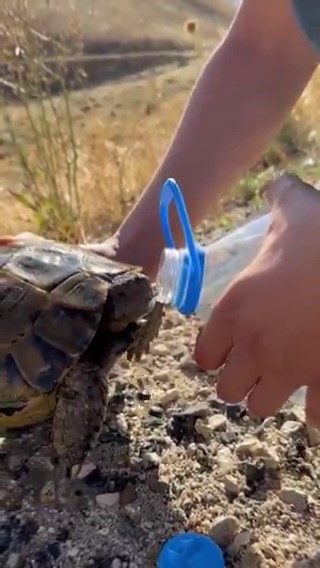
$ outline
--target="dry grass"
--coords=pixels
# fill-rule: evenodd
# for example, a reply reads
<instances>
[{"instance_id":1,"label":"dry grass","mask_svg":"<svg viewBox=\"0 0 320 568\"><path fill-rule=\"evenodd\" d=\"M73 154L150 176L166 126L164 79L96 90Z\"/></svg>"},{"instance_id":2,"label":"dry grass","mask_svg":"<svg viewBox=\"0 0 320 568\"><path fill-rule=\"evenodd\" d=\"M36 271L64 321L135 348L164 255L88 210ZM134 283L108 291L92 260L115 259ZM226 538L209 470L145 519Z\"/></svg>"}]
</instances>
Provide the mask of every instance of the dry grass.
<instances>
[{"instance_id":1,"label":"dry grass","mask_svg":"<svg viewBox=\"0 0 320 568\"><path fill-rule=\"evenodd\" d=\"M50 54L60 54L61 66L47 67L46 57L47 34L34 34L35 22L24 12L18 15L8 11L6 15L12 22L5 28L11 32L0 35L0 61L10 62L7 82L16 86L19 102L13 102L10 84L3 94L2 120L0 118L0 164L2 205L1 232L15 232L28 229L56 238L76 242L89 238L99 238L115 229L151 176L171 137L192 84L205 57L201 44L204 11L209 8L206 1L197 3L196 18L186 18L184 11L179 22L181 35L196 35L200 40L195 47L196 59L186 67L164 70L158 77L151 71L144 77L130 81L126 80L93 89L89 87L77 93L72 91L66 80L68 73L64 65L67 54L81 52L84 37L78 17L83 18L84 3L78 2L82 9L71 13L76 17L69 19L63 35L50 42ZM307 151L314 159L314 167L310 175L318 174L316 146L320 133L319 110L320 76L318 72L274 144L235 190L232 197L239 204L258 199L260 182L274 169L292 164L299 167ZM94 17L101 16L102 4L97 0L95 6L91 5ZM221 20L228 17L221 10L217 23L217 36L221 34ZM59 97L52 93L52 79L58 85ZM41 1L29 0L29 4L38 9ZM62 5L56 0L55 9L58 13ZM161 11L164 5L154 4ZM202 17L199 21L199 4ZM112 10L116 10L116 5L112 3Z\"/></svg>"}]
</instances>

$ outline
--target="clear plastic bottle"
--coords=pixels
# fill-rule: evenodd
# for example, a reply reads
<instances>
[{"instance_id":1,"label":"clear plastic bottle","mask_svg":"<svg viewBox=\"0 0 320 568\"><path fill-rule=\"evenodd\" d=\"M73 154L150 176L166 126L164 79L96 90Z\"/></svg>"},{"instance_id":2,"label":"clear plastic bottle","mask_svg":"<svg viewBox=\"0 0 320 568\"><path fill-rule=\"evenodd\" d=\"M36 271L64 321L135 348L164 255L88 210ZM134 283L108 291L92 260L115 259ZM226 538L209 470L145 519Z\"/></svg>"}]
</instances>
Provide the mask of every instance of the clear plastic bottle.
<instances>
[{"instance_id":1,"label":"clear plastic bottle","mask_svg":"<svg viewBox=\"0 0 320 568\"><path fill-rule=\"evenodd\" d=\"M194 301L193 313L197 314L204 321L209 317L211 309L220 295L236 275L246 267L257 254L271 221L271 214L269 213L250 222L205 247L197 246L198 254L203 256L201 263L201 269L202 273L199 279L200 286L196 289L195 285L196 279L187 277L192 271L192 266L189 266L190 271L184 270L186 264L191 264L188 249L166 248L163 253L158 274L159 297L163 302L179 309L183 308L184 300L188 293L188 286L192 286Z\"/></svg>"},{"instance_id":2,"label":"clear plastic bottle","mask_svg":"<svg viewBox=\"0 0 320 568\"><path fill-rule=\"evenodd\" d=\"M161 259L157 279L160 301L177 309L181 314L188 315L195 314L205 322L210 315L211 310L218 298L235 276L247 266L254 258L258 252L271 222L271 212L247 223L223 237L206 246L202 246L195 241L181 192L175 180L169 179L163 187L160 202L160 215L167 246L164 250ZM169 225L169 205L174 200L185 236L186 247L176 249ZM305 399L305 388L298 390L291 399L295 404L303 404Z\"/></svg>"}]
</instances>

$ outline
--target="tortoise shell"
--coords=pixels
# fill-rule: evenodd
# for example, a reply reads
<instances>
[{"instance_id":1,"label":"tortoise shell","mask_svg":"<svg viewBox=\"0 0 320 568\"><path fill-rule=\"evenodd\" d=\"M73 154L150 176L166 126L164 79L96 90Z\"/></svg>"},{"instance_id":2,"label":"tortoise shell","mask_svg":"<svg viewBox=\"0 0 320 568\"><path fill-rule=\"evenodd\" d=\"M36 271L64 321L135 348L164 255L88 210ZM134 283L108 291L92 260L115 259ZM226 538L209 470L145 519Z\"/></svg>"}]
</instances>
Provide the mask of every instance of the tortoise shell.
<instances>
[{"instance_id":1,"label":"tortoise shell","mask_svg":"<svg viewBox=\"0 0 320 568\"><path fill-rule=\"evenodd\" d=\"M85 251L79 248L47 241L42 246L0 247L0 395L1 405L7 401L12 403L29 399L32 391L36 393L47 393L53 390L61 378L79 356L86 350L94 336L100 321L110 285L114 277L129 270L138 270L113 261L94 253Z\"/></svg>"}]
</instances>

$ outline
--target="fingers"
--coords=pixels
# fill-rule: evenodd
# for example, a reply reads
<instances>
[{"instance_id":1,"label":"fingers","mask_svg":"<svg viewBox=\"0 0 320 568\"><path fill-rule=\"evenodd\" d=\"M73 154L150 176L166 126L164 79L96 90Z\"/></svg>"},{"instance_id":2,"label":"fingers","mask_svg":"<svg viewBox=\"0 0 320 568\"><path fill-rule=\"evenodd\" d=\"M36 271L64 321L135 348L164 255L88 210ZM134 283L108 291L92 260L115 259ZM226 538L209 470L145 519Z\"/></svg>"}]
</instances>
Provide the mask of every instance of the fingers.
<instances>
[{"instance_id":1,"label":"fingers","mask_svg":"<svg viewBox=\"0 0 320 568\"><path fill-rule=\"evenodd\" d=\"M262 189L262 191L265 195L275 215L273 220L277 219L279 213L283 215L288 205L293 202L297 203L297 199L302 199L304 202L307 196L318 199L319 201L319 193L316 188L312 185L303 181L298 175L285 172L275 178L270 180Z\"/></svg>"},{"instance_id":2,"label":"fingers","mask_svg":"<svg viewBox=\"0 0 320 568\"><path fill-rule=\"evenodd\" d=\"M239 403L244 400L250 390L255 384L259 377L251 354L249 350L242 347L235 346L231 352L231 353L222 372L217 385L217 395L226 402L232 404Z\"/></svg>"},{"instance_id":3,"label":"fingers","mask_svg":"<svg viewBox=\"0 0 320 568\"><path fill-rule=\"evenodd\" d=\"M224 363L233 346L232 333L232 326L230 322L221 318L219 314L212 312L209 322L203 327L197 339L195 349L194 357L197 364L201 369L205 369L216 370Z\"/></svg>"},{"instance_id":4,"label":"fingers","mask_svg":"<svg viewBox=\"0 0 320 568\"><path fill-rule=\"evenodd\" d=\"M320 382L308 386L306 396L306 416L309 423L314 426L320 428Z\"/></svg>"},{"instance_id":5,"label":"fingers","mask_svg":"<svg viewBox=\"0 0 320 568\"><path fill-rule=\"evenodd\" d=\"M83 248L104 256L111 258L115 256L118 250L119 246L119 240L117 234L101 243L96 243L80 245L82 249Z\"/></svg>"},{"instance_id":6,"label":"fingers","mask_svg":"<svg viewBox=\"0 0 320 568\"><path fill-rule=\"evenodd\" d=\"M271 206L281 206L288 195L292 194L292 190L304 190L305 192L306 187L310 187L298 176L291 173L285 172L281 174L274 177L268 182L264 186L262 190L265 195L267 200Z\"/></svg>"},{"instance_id":7,"label":"fingers","mask_svg":"<svg viewBox=\"0 0 320 568\"><path fill-rule=\"evenodd\" d=\"M37 244L47 241L45 238L35 234L28 232L24 232L26 233L21 233L17 235L11 236L13 235L8 235L0 236L0 246L21 246Z\"/></svg>"},{"instance_id":8,"label":"fingers","mask_svg":"<svg viewBox=\"0 0 320 568\"><path fill-rule=\"evenodd\" d=\"M252 415L261 418L274 415L289 399L296 389L292 382L284 377L275 375L273 376L263 376L256 384L248 396L247 403L248 408Z\"/></svg>"}]
</instances>

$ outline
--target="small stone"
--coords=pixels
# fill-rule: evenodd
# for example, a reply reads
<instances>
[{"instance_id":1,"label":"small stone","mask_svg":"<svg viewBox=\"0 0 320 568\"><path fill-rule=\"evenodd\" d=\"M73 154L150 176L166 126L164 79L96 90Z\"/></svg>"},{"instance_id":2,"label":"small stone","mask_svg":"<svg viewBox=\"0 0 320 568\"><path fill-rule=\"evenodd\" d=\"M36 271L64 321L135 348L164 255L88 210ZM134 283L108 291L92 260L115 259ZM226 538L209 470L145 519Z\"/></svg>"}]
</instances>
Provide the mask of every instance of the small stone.
<instances>
[{"instance_id":1,"label":"small stone","mask_svg":"<svg viewBox=\"0 0 320 568\"><path fill-rule=\"evenodd\" d=\"M282 425L280 430L283 435L288 437L297 435L297 434L301 433L302 429L303 429L303 425L301 422L293 420L287 420Z\"/></svg>"},{"instance_id":2,"label":"small stone","mask_svg":"<svg viewBox=\"0 0 320 568\"><path fill-rule=\"evenodd\" d=\"M190 443L187 448L187 453L188 457L192 458L196 457L197 453L197 445L194 443Z\"/></svg>"},{"instance_id":3,"label":"small stone","mask_svg":"<svg viewBox=\"0 0 320 568\"><path fill-rule=\"evenodd\" d=\"M175 416L184 417L191 417L195 419L201 418L205 418L210 414L210 410L208 405L205 403L198 403L200 404L192 405L176 413Z\"/></svg>"},{"instance_id":4,"label":"small stone","mask_svg":"<svg viewBox=\"0 0 320 568\"><path fill-rule=\"evenodd\" d=\"M221 432L219 436L219 440L223 445L228 446L238 441L239 436L239 432L234 430L227 430L229 431Z\"/></svg>"},{"instance_id":5,"label":"small stone","mask_svg":"<svg viewBox=\"0 0 320 568\"><path fill-rule=\"evenodd\" d=\"M240 459L251 458L255 458L260 457L264 462L266 467L269 471L273 471L277 470L280 464L280 460L274 448L268 446L262 443L258 438L254 437L248 437L241 441L236 448L236 453Z\"/></svg>"},{"instance_id":6,"label":"small stone","mask_svg":"<svg viewBox=\"0 0 320 568\"><path fill-rule=\"evenodd\" d=\"M200 419L195 422L195 430L200 436L206 440L209 440L212 436L213 432L206 421Z\"/></svg>"},{"instance_id":7,"label":"small stone","mask_svg":"<svg viewBox=\"0 0 320 568\"><path fill-rule=\"evenodd\" d=\"M225 490L228 497L233 498L237 497L240 491L240 490L237 479L236 478L229 475L225 477L224 482Z\"/></svg>"},{"instance_id":8,"label":"small stone","mask_svg":"<svg viewBox=\"0 0 320 568\"><path fill-rule=\"evenodd\" d=\"M252 547L251 549L246 552L245 553L241 560L240 568L262 568L265 566L264 559L262 553L258 550L256 548Z\"/></svg>"},{"instance_id":9,"label":"small stone","mask_svg":"<svg viewBox=\"0 0 320 568\"><path fill-rule=\"evenodd\" d=\"M169 353L169 349L167 345L163 343L154 344L152 348L153 354L161 356L168 355Z\"/></svg>"},{"instance_id":10,"label":"small stone","mask_svg":"<svg viewBox=\"0 0 320 568\"><path fill-rule=\"evenodd\" d=\"M189 355L187 347L184 345L177 345L176 347L171 350L171 354L174 359L178 361L182 361L181 360L186 358Z\"/></svg>"},{"instance_id":11,"label":"small stone","mask_svg":"<svg viewBox=\"0 0 320 568\"><path fill-rule=\"evenodd\" d=\"M235 466L234 459L231 450L227 447L223 448L221 448L217 453L216 457L218 466L221 472L225 474L234 470Z\"/></svg>"},{"instance_id":12,"label":"small stone","mask_svg":"<svg viewBox=\"0 0 320 568\"><path fill-rule=\"evenodd\" d=\"M8 558L5 565L4 564L4 568L18 568L21 564L21 559L22 561L20 554L16 553L11 553Z\"/></svg>"},{"instance_id":13,"label":"small stone","mask_svg":"<svg viewBox=\"0 0 320 568\"><path fill-rule=\"evenodd\" d=\"M99 506L108 507L112 507L119 504L120 500L120 494L117 492L113 493L108 493L96 495L96 501Z\"/></svg>"},{"instance_id":14,"label":"small stone","mask_svg":"<svg viewBox=\"0 0 320 568\"><path fill-rule=\"evenodd\" d=\"M172 389L163 395L164 396L160 399L159 404L160 406L165 407L166 407L175 402L179 399L179 393L178 389Z\"/></svg>"},{"instance_id":15,"label":"small stone","mask_svg":"<svg viewBox=\"0 0 320 568\"><path fill-rule=\"evenodd\" d=\"M261 454L267 470L270 472L274 472L278 470L280 466L280 459L274 448L267 448L266 446Z\"/></svg>"},{"instance_id":16,"label":"small stone","mask_svg":"<svg viewBox=\"0 0 320 568\"><path fill-rule=\"evenodd\" d=\"M55 500L55 494L53 482L49 481L43 486L43 487L40 494L41 502L48 505L53 503Z\"/></svg>"},{"instance_id":17,"label":"small stone","mask_svg":"<svg viewBox=\"0 0 320 568\"><path fill-rule=\"evenodd\" d=\"M212 432L224 430L226 429L227 421L227 419L225 415L221 414L215 414L209 418L208 423L209 427L212 431Z\"/></svg>"},{"instance_id":18,"label":"small stone","mask_svg":"<svg viewBox=\"0 0 320 568\"><path fill-rule=\"evenodd\" d=\"M306 493L301 490L289 487L283 487L279 492L279 497L285 504L292 505L296 511L302 513L306 511L308 507L308 498Z\"/></svg>"},{"instance_id":19,"label":"small stone","mask_svg":"<svg viewBox=\"0 0 320 568\"><path fill-rule=\"evenodd\" d=\"M209 398L211 396L212 392L212 388L210 387L201 387L197 392L197 396L202 397Z\"/></svg>"},{"instance_id":20,"label":"small stone","mask_svg":"<svg viewBox=\"0 0 320 568\"><path fill-rule=\"evenodd\" d=\"M320 430L314 427L307 423L306 422L307 433L308 439L310 446L314 447L320 445Z\"/></svg>"},{"instance_id":21,"label":"small stone","mask_svg":"<svg viewBox=\"0 0 320 568\"><path fill-rule=\"evenodd\" d=\"M194 376L198 374L200 370L199 368L193 359L191 359L189 353L180 363L180 368L185 374L189 375Z\"/></svg>"},{"instance_id":22,"label":"small stone","mask_svg":"<svg viewBox=\"0 0 320 568\"><path fill-rule=\"evenodd\" d=\"M128 484L125 488L120 494L120 504L121 506L125 506L132 503L136 501L138 496L135 488L133 484L128 483Z\"/></svg>"},{"instance_id":23,"label":"small stone","mask_svg":"<svg viewBox=\"0 0 320 568\"><path fill-rule=\"evenodd\" d=\"M249 531L242 531L238 534L237 534L234 540L232 547L235 552L235 553L239 551L239 549L248 546L252 538L252 533Z\"/></svg>"},{"instance_id":24,"label":"small stone","mask_svg":"<svg viewBox=\"0 0 320 568\"><path fill-rule=\"evenodd\" d=\"M21 487L14 481L10 480L2 498L1 503L5 503L6 511L15 511L21 509L23 497L23 492Z\"/></svg>"},{"instance_id":25,"label":"small stone","mask_svg":"<svg viewBox=\"0 0 320 568\"><path fill-rule=\"evenodd\" d=\"M150 428L157 428L162 427L164 423L162 418L150 417L148 421L148 426L149 424Z\"/></svg>"},{"instance_id":26,"label":"small stone","mask_svg":"<svg viewBox=\"0 0 320 568\"><path fill-rule=\"evenodd\" d=\"M126 420L124 416L120 414L116 416L116 426L118 431L122 436L126 436L128 433L128 425Z\"/></svg>"},{"instance_id":27,"label":"small stone","mask_svg":"<svg viewBox=\"0 0 320 568\"><path fill-rule=\"evenodd\" d=\"M259 455L263 452L263 446L260 440L255 437L249 436L245 438L244 437L243 441L238 444L236 448L236 452L239 458L252 457Z\"/></svg>"},{"instance_id":28,"label":"small stone","mask_svg":"<svg viewBox=\"0 0 320 568\"><path fill-rule=\"evenodd\" d=\"M170 380L170 375L168 371L169 370L163 370L154 374L153 377L155 381L163 382L165 383Z\"/></svg>"},{"instance_id":29,"label":"small stone","mask_svg":"<svg viewBox=\"0 0 320 568\"><path fill-rule=\"evenodd\" d=\"M143 466L146 468L155 468L159 467L160 463L160 458L157 453L153 452L145 452L143 456Z\"/></svg>"},{"instance_id":30,"label":"small stone","mask_svg":"<svg viewBox=\"0 0 320 568\"><path fill-rule=\"evenodd\" d=\"M227 419L223 414L215 414L207 420L197 420L195 426L196 432L206 440L210 439L216 431L222 430L226 429Z\"/></svg>"},{"instance_id":31,"label":"small stone","mask_svg":"<svg viewBox=\"0 0 320 568\"><path fill-rule=\"evenodd\" d=\"M68 551L67 555L68 557L73 558L77 557L79 554L79 549L75 547L73 547Z\"/></svg>"},{"instance_id":32,"label":"small stone","mask_svg":"<svg viewBox=\"0 0 320 568\"><path fill-rule=\"evenodd\" d=\"M8 462L8 466L7 466L9 470L12 474L15 480L19 480L24 474L28 473L27 458L23 455L16 454L18 455L13 455L9 456Z\"/></svg>"},{"instance_id":33,"label":"small stone","mask_svg":"<svg viewBox=\"0 0 320 568\"><path fill-rule=\"evenodd\" d=\"M122 568L122 561L118 558L114 558L111 565L111 568Z\"/></svg>"},{"instance_id":34,"label":"small stone","mask_svg":"<svg viewBox=\"0 0 320 568\"><path fill-rule=\"evenodd\" d=\"M222 516L217 518L210 532L210 535L217 544L222 547L227 547L231 545L234 540L236 534L239 526L238 521L235 516Z\"/></svg>"},{"instance_id":35,"label":"small stone","mask_svg":"<svg viewBox=\"0 0 320 568\"><path fill-rule=\"evenodd\" d=\"M269 428L273 426L275 422L274 417L269 417L265 419L264 419L262 423L254 430L254 435L260 438L262 438L264 434L268 431Z\"/></svg>"},{"instance_id":36,"label":"small stone","mask_svg":"<svg viewBox=\"0 0 320 568\"><path fill-rule=\"evenodd\" d=\"M163 409L159 406L154 406L149 409L149 414L151 417L158 418L162 418L164 414L164 413Z\"/></svg>"},{"instance_id":37,"label":"small stone","mask_svg":"<svg viewBox=\"0 0 320 568\"><path fill-rule=\"evenodd\" d=\"M96 466L94 463L89 463L82 465L82 466L77 476L79 480L80 479L83 479L87 477L91 472L95 470ZM78 466L74 466L72 469L72 473L73 477L77 472L78 470Z\"/></svg>"}]
</instances>

